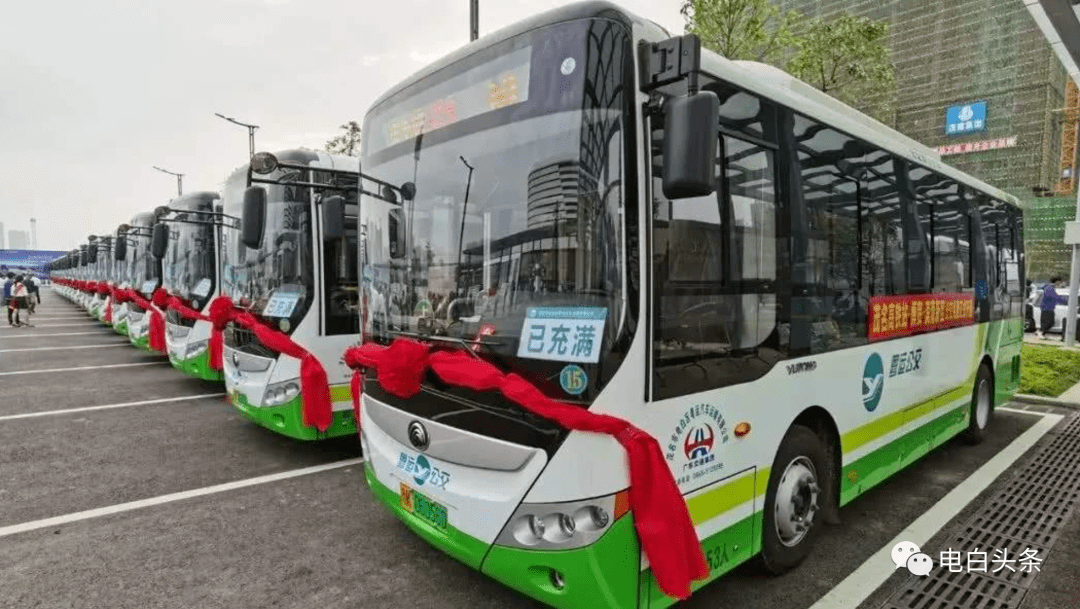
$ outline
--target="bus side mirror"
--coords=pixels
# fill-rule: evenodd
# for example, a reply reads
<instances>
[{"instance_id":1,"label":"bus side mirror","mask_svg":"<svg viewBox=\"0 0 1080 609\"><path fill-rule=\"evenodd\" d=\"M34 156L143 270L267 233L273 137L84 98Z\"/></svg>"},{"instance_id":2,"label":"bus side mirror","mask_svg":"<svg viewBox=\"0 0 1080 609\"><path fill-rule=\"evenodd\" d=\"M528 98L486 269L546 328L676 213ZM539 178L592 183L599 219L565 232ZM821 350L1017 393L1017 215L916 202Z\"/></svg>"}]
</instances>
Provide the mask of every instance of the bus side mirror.
<instances>
[{"instance_id":1,"label":"bus side mirror","mask_svg":"<svg viewBox=\"0 0 1080 609\"><path fill-rule=\"evenodd\" d=\"M127 237L125 233L120 233L115 241L114 252L114 259L118 261L124 261L126 257L126 251Z\"/></svg>"},{"instance_id":2,"label":"bus side mirror","mask_svg":"<svg viewBox=\"0 0 1080 609\"><path fill-rule=\"evenodd\" d=\"M165 257L168 241L168 225L164 222L160 222L154 226L152 235L151 250L152 255L156 258L161 259Z\"/></svg>"},{"instance_id":3,"label":"bus side mirror","mask_svg":"<svg viewBox=\"0 0 1080 609\"><path fill-rule=\"evenodd\" d=\"M323 237L324 241L336 241L343 237L344 233L344 209L345 205L343 196L338 195L332 195L322 201L323 223Z\"/></svg>"},{"instance_id":4,"label":"bus side mirror","mask_svg":"<svg viewBox=\"0 0 1080 609\"><path fill-rule=\"evenodd\" d=\"M244 193L243 206L241 221L241 240L245 247L256 250L260 248L264 231L267 203L267 193L265 189L259 186L253 186L246 189Z\"/></svg>"},{"instance_id":5,"label":"bus side mirror","mask_svg":"<svg viewBox=\"0 0 1080 609\"><path fill-rule=\"evenodd\" d=\"M701 91L693 95L671 98L663 105L665 114L663 148L663 193L667 199L678 199L711 195L716 189L716 166L719 129L719 99L713 92Z\"/></svg>"},{"instance_id":6,"label":"bus side mirror","mask_svg":"<svg viewBox=\"0 0 1080 609\"><path fill-rule=\"evenodd\" d=\"M96 264L97 260L98 248L97 244L93 244L89 246L88 256L90 264Z\"/></svg>"}]
</instances>

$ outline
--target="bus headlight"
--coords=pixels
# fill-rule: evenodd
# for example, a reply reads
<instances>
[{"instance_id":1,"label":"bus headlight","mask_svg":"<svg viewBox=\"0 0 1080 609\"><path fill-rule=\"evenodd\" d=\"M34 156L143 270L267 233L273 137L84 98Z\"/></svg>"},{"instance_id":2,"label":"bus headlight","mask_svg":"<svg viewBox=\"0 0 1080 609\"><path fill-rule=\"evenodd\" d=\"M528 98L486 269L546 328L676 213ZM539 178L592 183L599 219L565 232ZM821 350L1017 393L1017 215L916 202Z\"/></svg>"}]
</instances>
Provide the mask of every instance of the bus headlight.
<instances>
[{"instance_id":1,"label":"bus headlight","mask_svg":"<svg viewBox=\"0 0 1080 609\"><path fill-rule=\"evenodd\" d=\"M263 404L267 406L277 406L289 402L299 394L300 388L296 380L289 381L268 385L264 394Z\"/></svg>"},{"instance_id":2,"label":"bus headlight","mask_svg":"<svg viewBox=\"0 0 1080 609\"><path fill-rule=\"evenodd\" d=\"M599 539L610 527L613 522L628 512L628 491L622 491L613 495L583 501L548 504L521 504L494 542L499 545L540 549L569 549L587 546Z\"/></svg>"},{"instance_id":3,"label":"bus headlight","mask_svg":"<svg viewBox=\"0 0 1080 609\"><path fill-rule=\"evenodd\" d=\"M208 349L208 340L202 340L200 341L195 341L187 343L185 354L185 359L191 358L200 355Z\"/></svg>"}]
</instances>

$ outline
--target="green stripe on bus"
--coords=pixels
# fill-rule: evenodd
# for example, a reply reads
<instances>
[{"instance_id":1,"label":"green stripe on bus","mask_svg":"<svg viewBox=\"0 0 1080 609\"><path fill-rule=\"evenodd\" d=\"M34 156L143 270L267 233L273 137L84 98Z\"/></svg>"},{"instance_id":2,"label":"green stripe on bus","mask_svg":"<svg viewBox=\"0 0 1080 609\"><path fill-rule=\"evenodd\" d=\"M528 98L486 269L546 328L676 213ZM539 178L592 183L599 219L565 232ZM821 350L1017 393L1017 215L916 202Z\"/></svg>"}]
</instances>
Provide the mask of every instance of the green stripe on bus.
<instances>
[{"instance_id":1,"label":"green stripe on bus","mask_svg":"<svg viewBox=\"0 0 1080 609\"><path fill-rule=\"evenodd\" d=\"M686 503L693 522L695 526L702 524L737 506L752 500L755 495L755 470L751 469L747 472L736 475L735 479L719 485L715 488L697 496L687 499Z\"/></svg>"},{"instance_id":2,"label":"green stripe on bus","mask_svg":"<svg viewBox=\"0 0 1080 609\"><path fill-rule=\"evenodd\" d=\"M953 402L966 396L970 390L967 386L960 386L928 400L881 417L842 435L841 440L842 453L846 454L864 445L880 438L902 427L905 423L929 414L938 409L947 406Z\"/></svg>"},{"instance_id":3,"label":"green stripe on bus","mask_svg":"<svg viewBox=\"0 0 1080 609\"><path fill-rule=\"evenodd\" d=\"M351 387L348 383L344 385L334 385L330 386L330 394L332 402L342 402L346 401L351 402L352 398Z\"/></svg>"},{"instance_id":4,"label":"green stripe on bus","mask_svg":"<svg viewBox=\"0 0 1080 609\"><path fill-rule=\"evenodd\" d=\"M968 424L967 418L968 406L966 404L949 410L945 413L845 466L841 478L841 490L840 505L842 506L910 464L964 429Z\"/></svg>"}]
</instances>

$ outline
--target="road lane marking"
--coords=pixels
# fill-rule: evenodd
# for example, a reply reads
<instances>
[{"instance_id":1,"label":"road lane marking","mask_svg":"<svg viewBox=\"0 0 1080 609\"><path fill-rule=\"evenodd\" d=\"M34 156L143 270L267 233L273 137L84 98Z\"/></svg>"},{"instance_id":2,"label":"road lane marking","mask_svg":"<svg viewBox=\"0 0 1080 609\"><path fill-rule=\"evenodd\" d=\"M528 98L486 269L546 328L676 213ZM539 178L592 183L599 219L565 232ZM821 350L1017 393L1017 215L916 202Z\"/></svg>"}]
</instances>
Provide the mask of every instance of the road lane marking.
<instances>
[{"instance_id":1,"label":"road lane marking","mask_svg":"<svg viewBox=\"0 0 1080 609\"><path fill-rule=\"evenodd\" d=\"M216 485L103 507L4 527L0 527L0 538L22 533L140 509L188 499L210 495L298 477L360 464L365 460L361 457L342 460L320 465L303 468Z\"/></svg>"},{"instance_id":2,"label":"road lane marking","mask_svg":"<svg viewBox=\"0 0 1080 609\"><path fill-rule=\"evenodd\" d=\"M166 358L160 361L129 363L100 365L98 366L89 366L53 369L30 370L24 371L0 372L0 376L59 372L63 372L100 369L126 367L155 365L168 364L170 363Z\"/></svg>"},{"instance_id":3,"label":"road lane marking","mask_svg":"<svg viewBox=\"0 0 1080 609\"><path fill-rule=\"evenodd\" d=\"M102 324L96 320L88 319L84 322L80 323L54 324L34 324L34 328L46 328L69 327L75 327L98 326ZM13 331L10 327L4 331ZM34 322L31 318L30 323Z\"/></svg>"},{"instance_id":4,"label":"road lane marking","mask_svg":"<svg viewBox=\"0 0 1080 609\"><path fill-rule=\"evenodd\" d=\"M38 338L47 337L70 336L92 335L107 336L112 336L107 332L72 332L68 333L37 334L33 333L25 333L18 336L4 336L1 340L5 341L10 340L14 340L26 338ZM110 328L102 328L102 330L106 330Z\"/></svg>"},{"instance_id":5,"label":"road lane marking","mask_svg":"<svg viewBox=\"0 0 1080 609\"><path fill-rule=\"evenodd\" d=\"M45 347L33 348L0 350L0 353L27 352L36 351L66 350L75 349L106 348L124 346L131 346L130 341L125 341L118 343L109 343L97 345L64 346L54 347Z\"/></svg>"},{"instance_id":6,"label":"road lane marking","mask_svg":"<svg viewBox=\"0 0 1080 609\"><path fill-rule=\"evenodd\" d=\"M910 541L921 547L950 522L965 507L989 486L1064 417L1060 415L1023 412L1023 414L1041 416L1039 420L936 503L813 605L809 609L848 609L859 606L895 572L895 566L891 559L891 549L900 541Z\"/></svg>"},{"instance_id":7,"label":"road lane marking","mask_svg":"<svg viewBox=\"0 0 1080 609\"><path fill-rule=\"evenodd\" d=\"M213 393L188 396L164 398L123 403L65 409L0 416L0 422L4 421L57 415L61 415L85 412L156 404L212 398L225 397L227 393Z\"/></svg>"}]
</instances>

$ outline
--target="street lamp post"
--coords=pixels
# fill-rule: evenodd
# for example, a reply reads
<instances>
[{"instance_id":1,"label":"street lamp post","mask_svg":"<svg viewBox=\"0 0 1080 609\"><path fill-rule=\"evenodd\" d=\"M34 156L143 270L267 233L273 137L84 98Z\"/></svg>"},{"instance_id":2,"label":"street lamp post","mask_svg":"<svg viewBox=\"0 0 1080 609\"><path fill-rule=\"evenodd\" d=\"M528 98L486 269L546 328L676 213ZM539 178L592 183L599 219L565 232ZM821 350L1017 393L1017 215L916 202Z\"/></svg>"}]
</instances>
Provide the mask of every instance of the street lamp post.
<instances>
[{"instance_id":1,"label":"street lamp post","mask_svg":"<svg viewBox=\"0 0 1080 609\"><path fill-rule=\"evenodd\" d=\"M254 138L254 132L260 127L256 125L243 123L231 117L227 117L219 113L215 113L216 116L234 124L247 128L249 133L249 158L253 158L255 149Z\"/></svg>"},{"instance_id":2,"label":"street lamp post","mask_svg":"<svg viewBox=\"0 0 1080 609\"><path fill-rule=\"evenodd\" d=\"M479 0L470 0L470 41L474 41L478 39L479 4Z\"/></svg>"},{"instance_id":3,"label":"street lamp post","mask_svg":"<svg viewBox=\"0 0 1080 609\"><path fill-rule=\"evenodd\" d=\"M177 178L178 195L182 195L182 178L184 174L178 173L173 172L156 166L152 166L155 170L172 175L176 176Z\"/></svg>"}]
</instances>

